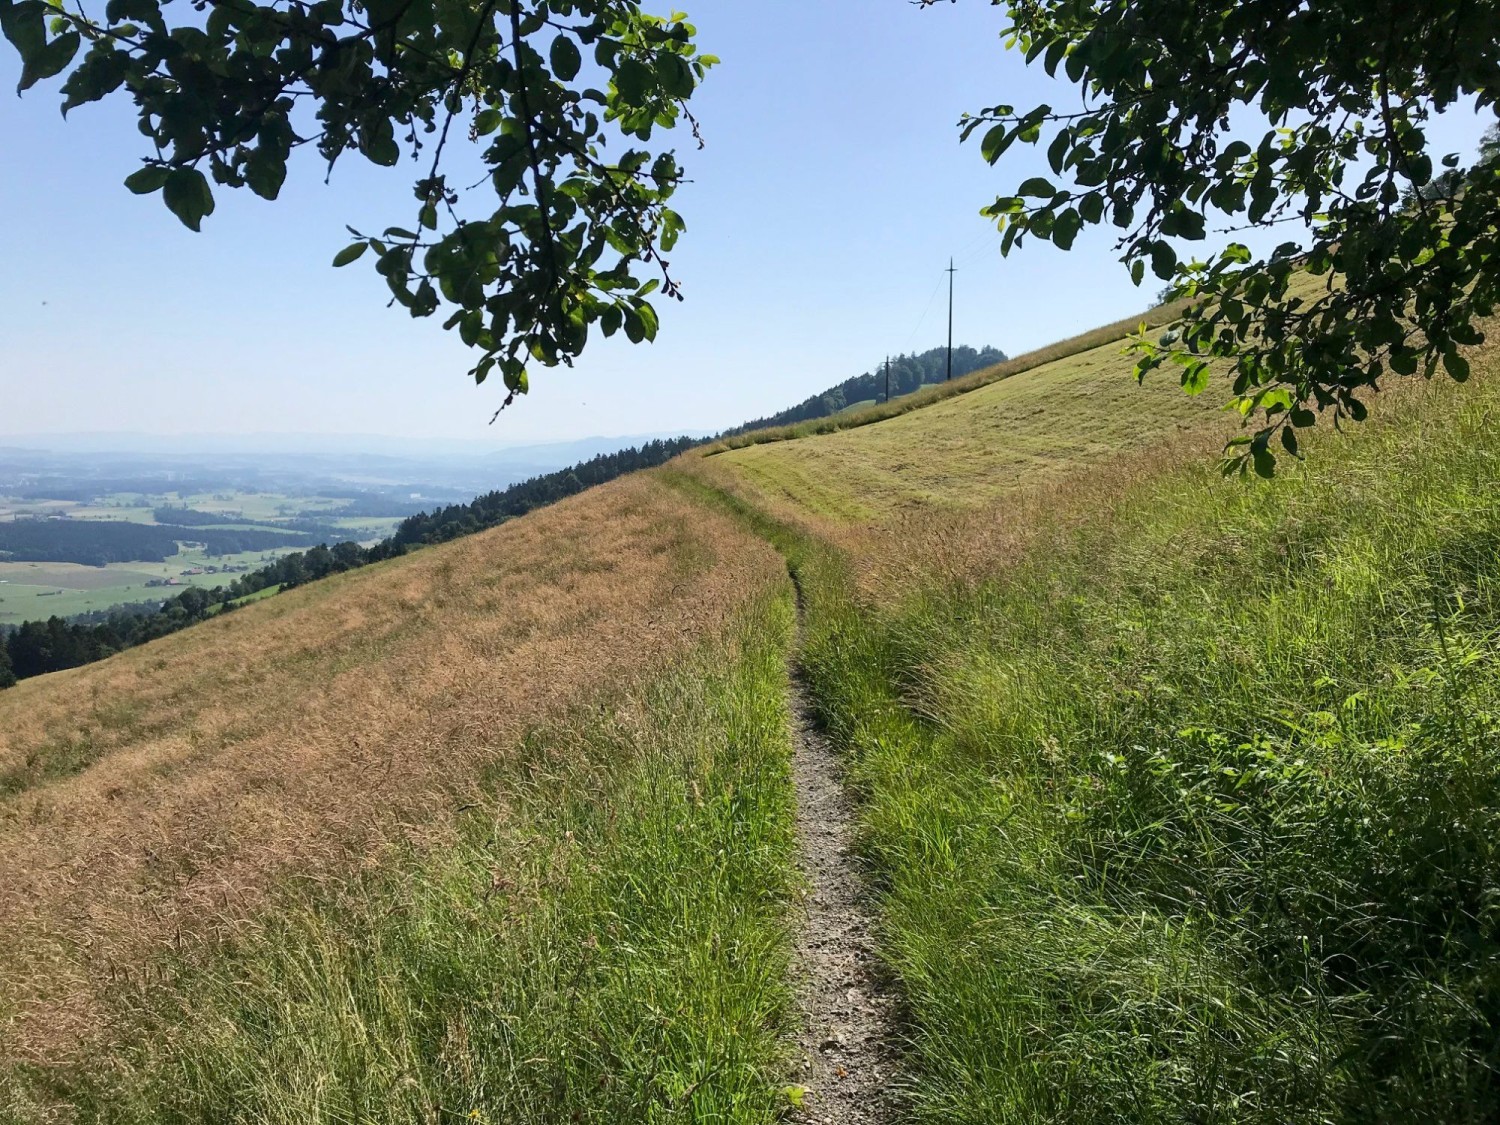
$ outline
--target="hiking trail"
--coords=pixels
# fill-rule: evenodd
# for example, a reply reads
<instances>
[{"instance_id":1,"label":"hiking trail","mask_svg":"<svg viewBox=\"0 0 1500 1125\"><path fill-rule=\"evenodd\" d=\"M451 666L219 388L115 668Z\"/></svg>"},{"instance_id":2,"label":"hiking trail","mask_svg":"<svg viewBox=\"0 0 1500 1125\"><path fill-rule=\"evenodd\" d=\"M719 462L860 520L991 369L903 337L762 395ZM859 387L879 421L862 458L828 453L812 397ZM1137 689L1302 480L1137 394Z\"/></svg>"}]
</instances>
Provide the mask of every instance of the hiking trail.
<instances>
[{"instance_id":1,"label":"hiking trail","mask_svg":"<svg viewBox=\"0 0 1500 1125\"><path fill-rule=\"evenodd\" d=\"M853 851L854 804L842 783L840 760L816 724L814 709L799 668L794 667L791 680L793 759L799 863L807 888L804 917L795 941L795 982L804 1024L798 1043L801 1056L795 1081L806 1089L802 1104L793 1120L834 1125L882 1125L892 1119L889 1086L895 1068L887 1040L891 1000L881 989L873 936L873 919L865 907L862 880Z\"/></svg>"}]
</instances>

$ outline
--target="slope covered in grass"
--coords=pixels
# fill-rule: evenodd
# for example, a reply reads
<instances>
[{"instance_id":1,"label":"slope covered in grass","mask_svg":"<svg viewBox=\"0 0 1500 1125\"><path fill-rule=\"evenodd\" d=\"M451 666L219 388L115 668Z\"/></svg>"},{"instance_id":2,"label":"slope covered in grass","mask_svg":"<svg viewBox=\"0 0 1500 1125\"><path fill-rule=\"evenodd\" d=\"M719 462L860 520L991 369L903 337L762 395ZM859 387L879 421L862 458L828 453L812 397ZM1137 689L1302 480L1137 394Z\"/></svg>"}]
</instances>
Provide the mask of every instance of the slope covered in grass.
<instances>
[{"instance_id":1,"label":"slope covered in grass","mask_svg":"<svg viewBox=\"0 0 1500 1125\"><path fill-rule=\"evenodd\" d=\"M536 727L518 746L493 759L454 840L438 848L404 848L372 872L311 894L285 894L263 925L211 956L166 959L159 984L115 997L115 1051L31 1085L32 1114L43 1096L68 1104L80 1122L327 1123L359 1121L536 1123L695 1122L768 1125L780 1117L787 1060L779 1036L788 1019L785 922L791 888L791 797L788 774L785 652L792 624L791 592L783 583L748 601L726 628L659 673Z\"/></svg>"},{"instance_id":2,"label":"slope covered in grass","mask_svg":"<svg viewBox=\"0 0 1500 1125\"><path fill-rule=\"evenodd\" d=\"M1116 458L1095 472L1069 472L1090 458L1069 434L1109 428L1109 387L1078 395L1035 432L1038 459L1059 464L1050 484L926 523L885 519L849 555L809 534L831 508L823 488L864 501L869 485L822 454L823 437L766 446L815 483L775 496L779 513L801 511L800 531L780 530L813 613L804 660L826 724L848 755L851 782L863 797L864 846L882 917L881 951L908 1004L906 1087L918 1122L1242 1122L1489 1121L1500 1098L1500 913L1500 453L1493 354L1473 357L1484 384L1399 397L1350 438L1327 435L1272 482L1220 480L1209 456L1129 456L1140 435L1119 438ZM1022 388L1015 380L839 437L891 449L879 431L905 423L924 432L931 492L953 503L1027 482L1028 464L942 453L947 430L983 431L984 397ZM741 450L687 468L752 505L767 498L766 482Z\"/></svg>"},{"instance_id":3,"label":"slope covered in grass","mask_svg":"<svg viewBox=\"0 0 1500 1125\"><path fill-rule=\"evenodd\" d=\"M618 482L486 533L292 591L91 666L29 680L0 695L0 1033L4 1057L42 1062L75 1057L102 1034L121 983L152 979L158 956L252 929L270 892L291 878L314 885L378 863L387 848L408 842L441 847L453 831L454 810L472 802L481 774L507 764L529 730L561 714L605 700L650 679L694 647L716 637L785 577L774 551L726 521L707 518L681 496L643 477Z\"/></svg>"},{"instance_id":4,"label":"slope covered in grass","mask_svg":"<svg viewBox=\"0 0 1500 1125\"><path fill-rule=\"evenodd\" d=\"M1031 357L1003 364L963 393L934 393L930 402L901 411L865 424L793 438L748 442L713 455L774 501L785 500L806 511L842 520L879 520L915 507L981 504L1017 487L1057 479L1083 464L1169 437L1188 427L1226 426L1213 394L1190 398L1164 374L1137 386L1129 376L1134 359L1125 354L1125 325L1116 325Z\"/></svg>"}]
</instances>

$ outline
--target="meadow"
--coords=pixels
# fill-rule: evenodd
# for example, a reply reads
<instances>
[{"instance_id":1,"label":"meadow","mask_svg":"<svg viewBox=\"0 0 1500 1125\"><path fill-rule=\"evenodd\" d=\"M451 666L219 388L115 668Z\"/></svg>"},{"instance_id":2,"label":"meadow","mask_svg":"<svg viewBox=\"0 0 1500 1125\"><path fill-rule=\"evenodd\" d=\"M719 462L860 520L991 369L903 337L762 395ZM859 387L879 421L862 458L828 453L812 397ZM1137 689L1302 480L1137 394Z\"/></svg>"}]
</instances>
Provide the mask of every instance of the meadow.
<instances>
[{"instance_id":1,"label":"meadow","mask_svg":"<svg viewBox=\"0 0 1500 1125\"><path fill-rule=\"evenodd\" d=\"M771 1122L800 1115L797 1007L791 935L800 917L787 675L796 668L842 760L883 984L894 995L892 1122L1489 1122L1500 1099L1500 884L1500 587L1496 348L1473 352L1473 381L1381 395L1367 424L1341 435L1326 427L1270 481L1220 476L1226 417L1161 379L1137 388L1116 325L904 400L700 450L481 533L304 586L90 666L29 680L0 696L0 1018L9 1057L0 1106L22 1121L270 1121Z\"/></svg>"},{"instance_id":2,"label":"meadow","mask_svg":"<svg viewBox=\"0 0 1500 1125\"><path fill-rule=\"evenodd\" d=\"M783 499L808 512L851 520L888 520L906 509L983 504L1008 491L1057 479L1132 446L1170 439L1183 429L1228 424L1213 396L1189 397L1167 377L1155 378L1138 387L1129 375L1134 360L1125 353L1123 336L1066 356L1028 366L1025 358L1013 362L1020 370L958 393L948 393L920 409L905 410L875 424L812 433L797 440L750 443L715 454L772 500Z\"/></svg>"},{"instance_id":3,"label":"meadow","mask_svg":"<svg viewBox=\"0 0 1500 1125\"><path fill-rule=\"evenodd\" d=\"M159 600L190 586L209 588L228 584L237 574L225 571L225 567L254 569L290 552L290 548L209 557L199 549L183 548L166 563L111 563L99 568L70 563L0 562L0 624L18 624L23 621L109 610L113 606ZM177 584L169 587L149 586L149 582L171 579ZM214 567L215 573L190 574L186 571Z\"/></svg>"},{"instance_id":4,"label":"meadow","mask_svg":"<svg viewBox=\"0 0 1500 1125\"><path fill-rule=\"evenodd\" d=\"M772 534L794 565L810 616L803 666L862 803L862 848L880 918L879 949L904 998L906 1115L920 1122L1067 1121L1488 1121L1500 1100L1495 839L1500 839L1500 610L1494 577L1500 506L1493 349L1473 357L1489 382L1392 396L1356 434L1319 436L1305 465L1287 464L1274 482L1220 478L1208 434L1192 429L1149 446L1101 417L1102 450L1065 425L1049 456L1070 471L1041 474L1003 450L1025 424L1027 394L985 405L979 390L949 402L975 405L960 427L1001 447L990 457L943 460L935 407L851 431L767 445L789 469L769 477L743 450L687 464L684 470ZM868 464L900 483L883 489L919 503L870 503Z\"/></svg>"},{"instance_id":5,"label":"meadow","mask_svg":"<svg viewBox=\"0 0 1500 1125\"><path fill-rule=\"evenodd\" d=\"M75 1058L110 1028L120 991L174 948L213 948L264 915L265 899L288 882L309 888L374 864L389 847L450 838L456 809L483 798L483 779L520 751L528 730L642 685L696 645L725 634L732 620L774 593L785 574L773 552L726 522L698 519L682 499L647 480L632 478L487 533L291 591L91 666L28 680L0 696L0 1021L7 1058L49 1065Z\"/></svg>"}]
</instances>

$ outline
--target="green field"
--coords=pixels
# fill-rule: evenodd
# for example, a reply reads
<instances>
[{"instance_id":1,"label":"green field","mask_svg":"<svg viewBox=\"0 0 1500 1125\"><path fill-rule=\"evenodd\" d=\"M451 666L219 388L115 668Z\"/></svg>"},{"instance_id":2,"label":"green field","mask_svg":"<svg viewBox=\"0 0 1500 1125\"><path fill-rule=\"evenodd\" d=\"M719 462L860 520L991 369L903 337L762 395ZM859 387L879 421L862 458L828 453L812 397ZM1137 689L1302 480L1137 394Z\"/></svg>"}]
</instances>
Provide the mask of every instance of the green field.
<instances>
[{"instance_id":1,"label":"green field","mask_svg":"<svg viewBox=\"0 0 1500 1125\"><path fill-rule=\"evenodd\" d=\"M130 562L91 567L65 563L0 562L0 625L105 610L117 605L164 599L185 586L213 587L227 584L245 568L252 570L295 550L288 548L212 557L186 546L164 563ZM167 493L115 493L97 497L89 505L66 501L25 501L0 495L0 521L21 516L67 515L71 519L124 521L155 525L154 512L157 507L178 507L243 516L246 521L273 522L305 513L333 510L346 501L330 497L263 492ZM400 517L337 517L328 522L365 545L390 535L400 522ZM149 588L147 581L172 578L177 586ZM248 524L215 525L223 530L250 529ZM192 543L192 528L182 528L181 542ZM212 566L218 573L188 574Z\"/></svg>"},{"instance_id":2,"label":"green field","mask_svg":"<svg viewBox=\"0 0 1500 1125\"><path fill-rule=\"evenodd\" d=\"M811 617L803 664L861 801L862 850L880 910L880 951L905 1003L903 1081L912 1122L1361 1122L1379 1120L1481 1122L1500 1100L1493 1044L1500 1025L1500 930L1491 904L1500 857L1500 506L1495 353L1475 353L1476 385L1396 396L1347 437L1320 431L1303 466L1287 460L1273 482L1220 478L1209 441L1167 441L1213 407L1167 386L1136 391L1117 346L1090 350L882 422L719 452L691 470L770 531L788 552ZM857 555L768 519L765 512L863 522Z\"/></svg>"},{"instance_id":3,"label":"green field","mask_svg":"<svg viewBox=\"0 0 1500 1125\"><path fill-rule=\"evenodd\" d=\"M0 624L17 624L23 621L105 610L117 605L164 599L190 585L208 588L228 584L244 570L226 568L254 569L291 551L287 549L210 557L197 550L184 549L164 563L134 562L95 567L66 563L0 562ZM148 580L173 579L176 586L150 587ZM215 567L218 573L191 575L185 570Z\"/></svg>"},{"instance_id":4,"label":"green field","mask_svg":"<svg viewBox=\"0 0 1500 1125\"><path fill-rule=\"evenodd\" d=\"M26 500L0 494L0 520L24 516L66 515L75 519L114 520L154 524L154 510L164 507L184 507L199 511L242 517L248 523L275 522L295 517L316 518L321 513L335 510L347 503L346 499L316 495L252 491L224 491L209 493L184 493L164 491L160 493L123 492L100 495L88 503L62 500ZM400 521L399 517L336 517L332 522L339 526L363 532L370 538L384 537Z\"/></svg>"}]
</instances>

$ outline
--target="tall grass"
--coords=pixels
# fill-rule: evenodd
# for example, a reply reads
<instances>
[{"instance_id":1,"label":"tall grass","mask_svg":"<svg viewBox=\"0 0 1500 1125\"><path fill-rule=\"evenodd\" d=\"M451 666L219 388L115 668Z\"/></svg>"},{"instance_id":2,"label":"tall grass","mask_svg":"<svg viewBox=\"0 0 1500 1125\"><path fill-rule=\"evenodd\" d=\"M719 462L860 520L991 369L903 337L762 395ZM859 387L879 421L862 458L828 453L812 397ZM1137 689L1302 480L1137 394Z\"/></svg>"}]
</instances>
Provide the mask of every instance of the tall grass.
<instances>
[{"instance_id":1,"label":"tall grass","mask_svg":"<svg viewBox=\"0 0 1500 1125\"><path fill-rule=\"evenodd\" d=\"M322 1122L769 1122L780 1114L783 1022L788 1018L785 933L793 855L785 654L794 620L790 597L762 597L732 638L712 644L618 706L534 732L516 754L497 757L489 778L495 799L469 811L460 841L438 851L417 851L341 890L271 913L258 936L196 964L180 963L160 986L120 996L122 1054L32 1085L25 1097L71 1103L80 1121L313 1123Z\"/></svg>"},{"instance_id":2,"label":"tall grass","mask_svg":"<svg viewBox=\"0 0 1500 1125\"><path fill-rule=\"evenodd\" d=\"M805 657L825 722L850 755L853 780L864 796L864 845L882 895L882 951L907 995L913 1116L919 1121L1228 1122L1493 1121L1500 1098L1500 450L1495 390L1481 388L1456 408L1407 403L1353 440L1320 444L1310 464L1263 485L1224 482L1192 469L1146 481L1108 512L1061 522L983 584L927 587L894 606L856 608L846 599L811 631ZM849 578L832 565L809 577L834 590Z\"/></svg>"}]
</instances>

